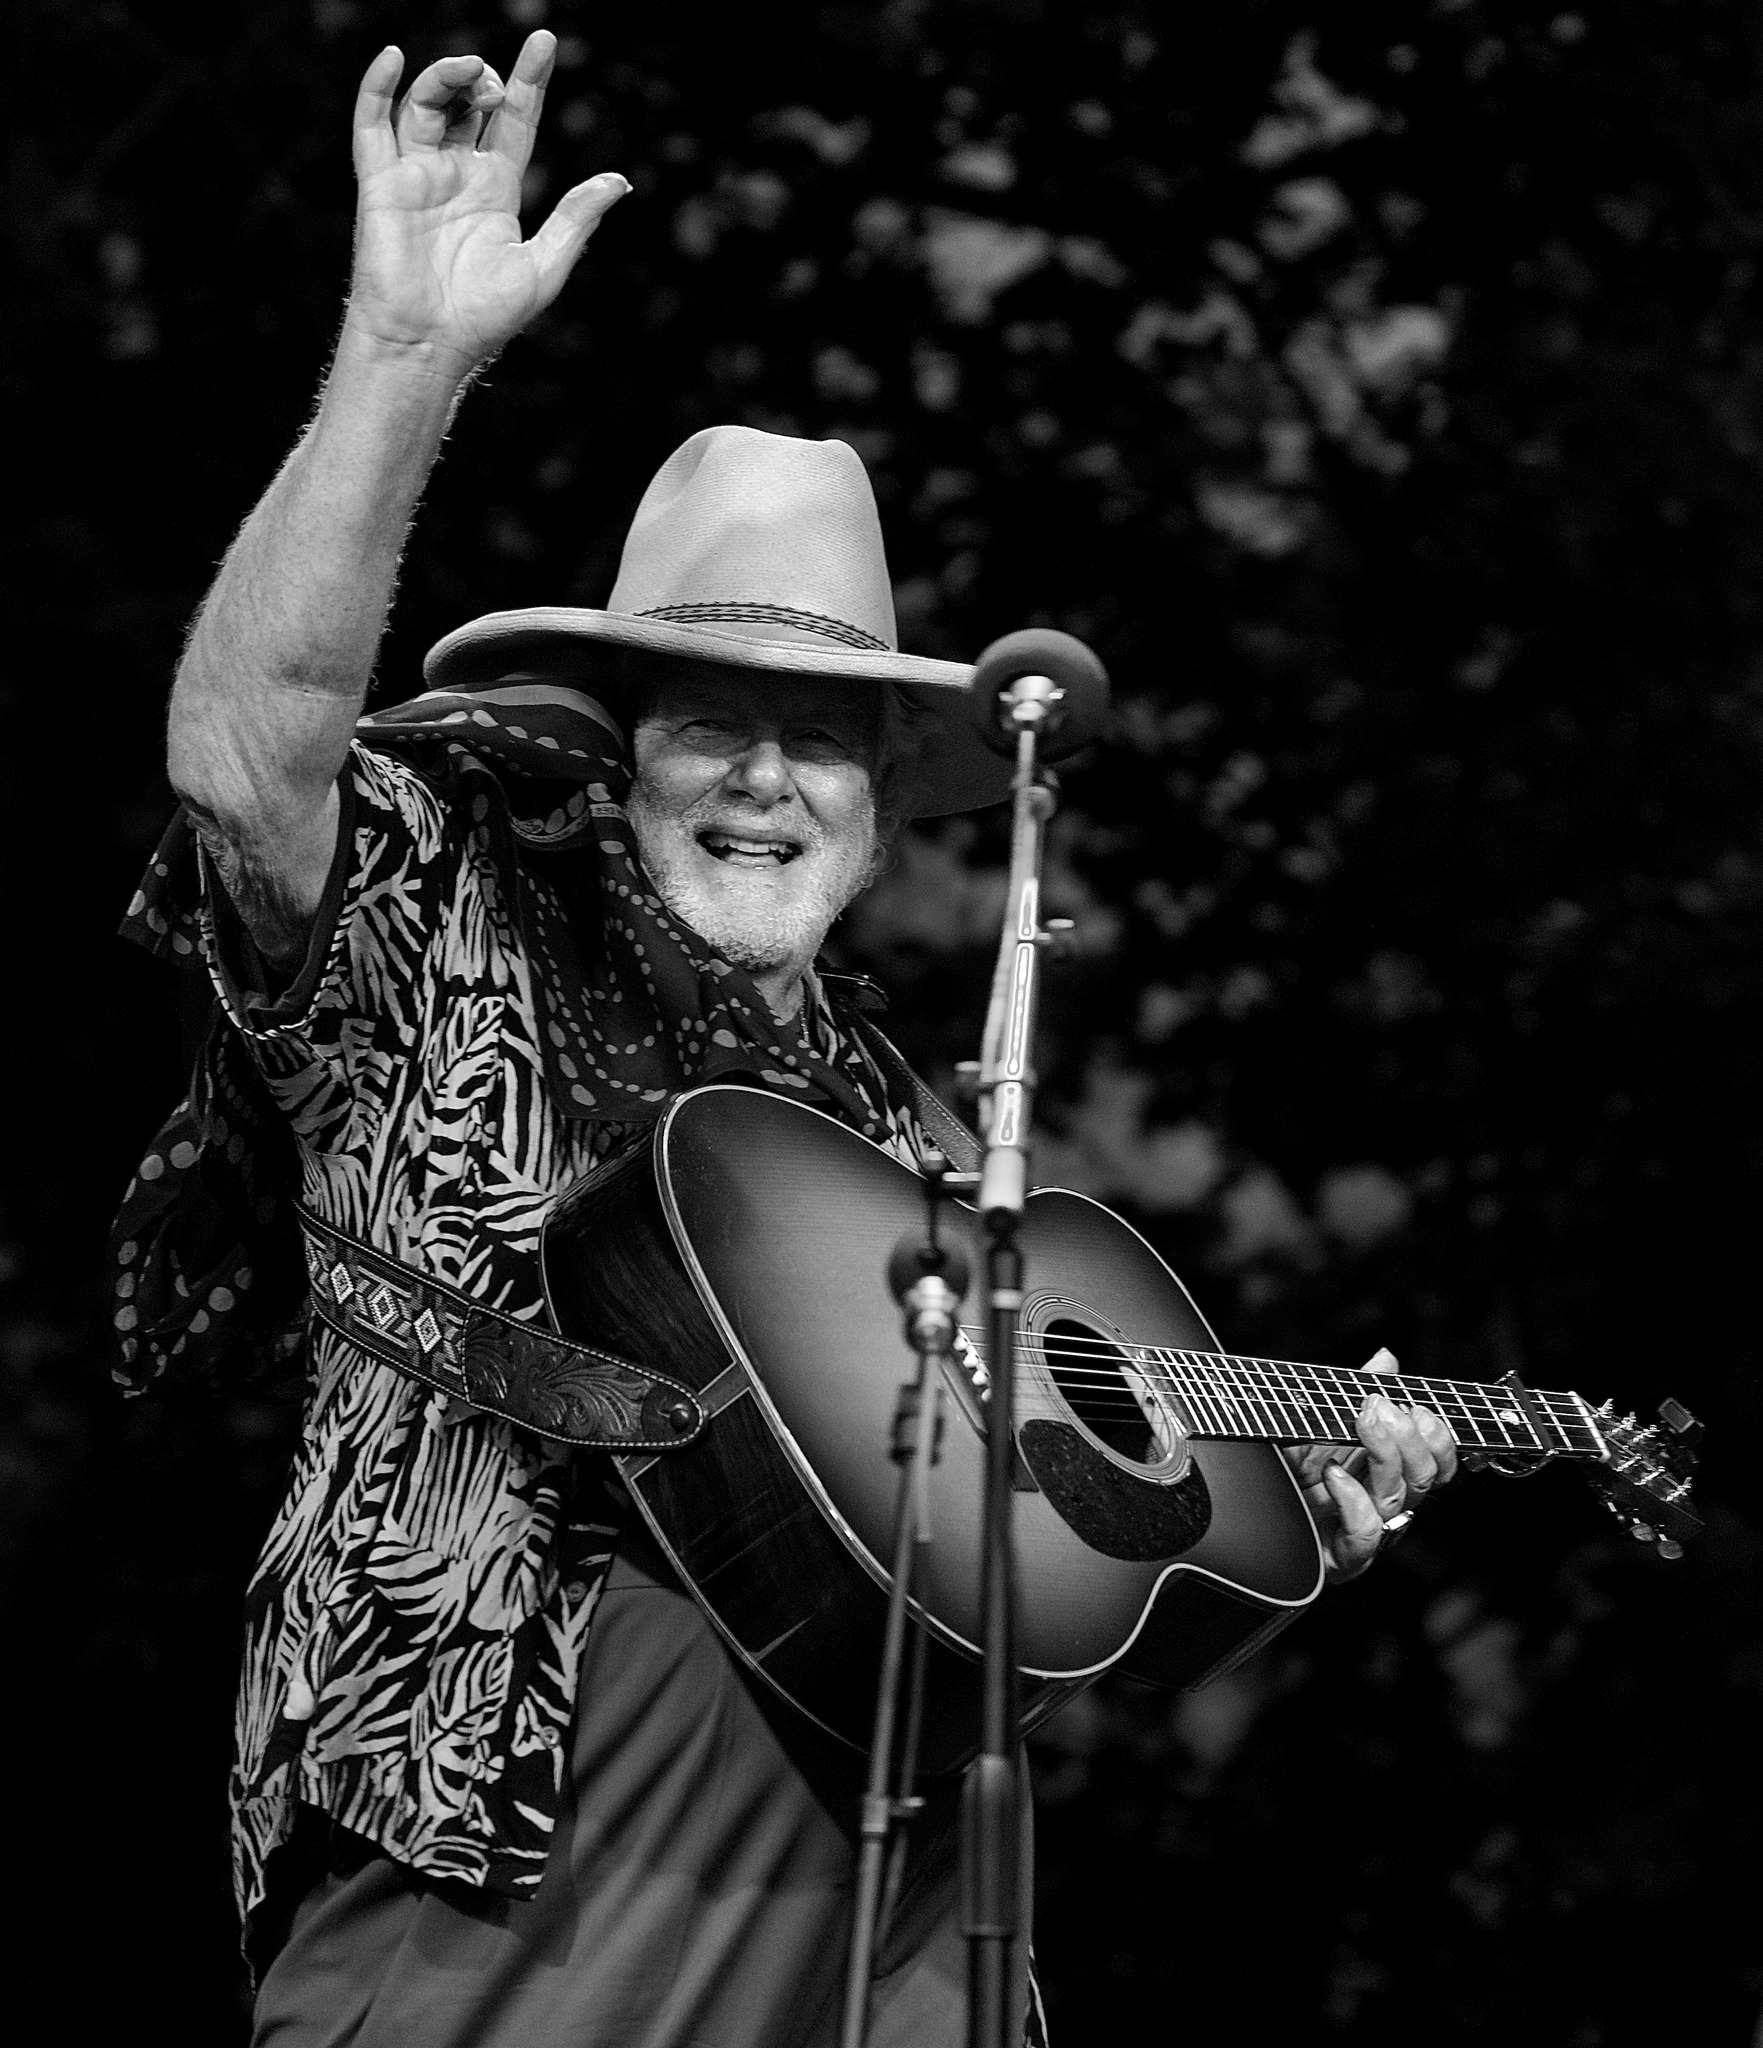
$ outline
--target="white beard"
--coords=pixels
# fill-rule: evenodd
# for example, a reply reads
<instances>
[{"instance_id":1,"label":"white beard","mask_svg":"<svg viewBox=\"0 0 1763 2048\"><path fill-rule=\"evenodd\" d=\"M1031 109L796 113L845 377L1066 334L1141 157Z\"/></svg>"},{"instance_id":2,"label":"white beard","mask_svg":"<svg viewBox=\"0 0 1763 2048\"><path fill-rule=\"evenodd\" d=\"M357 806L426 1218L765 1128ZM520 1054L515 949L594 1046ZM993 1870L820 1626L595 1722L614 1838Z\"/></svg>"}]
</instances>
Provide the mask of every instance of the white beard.
<instances>
[{"instance_id":1,"label":"white beard","mask_svg":"<svg viewBox=\"0 0 1763 2048\"><path fill-rule=\"evenodd\" d=\"M716 860L699 844L698 833L732 817L727 798L708 798L679 815L657 806L639 775L626 805L642 865L669 911L733 965L758 975L811 964L834 920L873 877L878 849L872 808L862 835L834 841L813 818L799 815L792 821L798 835L805 829L810 843L788 863L766 869L745 868ZM741 814L750 830L764 822L757 814Z\"/></svg>"}]
</instances>

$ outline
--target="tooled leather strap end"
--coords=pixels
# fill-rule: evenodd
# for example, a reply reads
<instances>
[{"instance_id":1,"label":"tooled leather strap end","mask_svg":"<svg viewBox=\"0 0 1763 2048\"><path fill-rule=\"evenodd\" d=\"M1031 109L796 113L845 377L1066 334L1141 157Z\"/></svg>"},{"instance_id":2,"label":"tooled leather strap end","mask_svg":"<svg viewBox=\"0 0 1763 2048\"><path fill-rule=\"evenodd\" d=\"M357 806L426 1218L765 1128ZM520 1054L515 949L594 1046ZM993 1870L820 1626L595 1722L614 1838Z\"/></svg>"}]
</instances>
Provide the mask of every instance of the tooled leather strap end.
<instances>
[{"instance_id":1,"label":"tooled leather strap end","mask_svg":"<svg viewBox=\"0 0 1763 2048\"><path fill-rule=\"evenodd\" d=\"M314 1314L352 1346L406 1376L549 1439L585 1449L658 1452L685 1447L700 1436L708 1421L702 1406L687 1387L616 1356L511 1318L301 1211Z\"/></svg>"}]
</instances>

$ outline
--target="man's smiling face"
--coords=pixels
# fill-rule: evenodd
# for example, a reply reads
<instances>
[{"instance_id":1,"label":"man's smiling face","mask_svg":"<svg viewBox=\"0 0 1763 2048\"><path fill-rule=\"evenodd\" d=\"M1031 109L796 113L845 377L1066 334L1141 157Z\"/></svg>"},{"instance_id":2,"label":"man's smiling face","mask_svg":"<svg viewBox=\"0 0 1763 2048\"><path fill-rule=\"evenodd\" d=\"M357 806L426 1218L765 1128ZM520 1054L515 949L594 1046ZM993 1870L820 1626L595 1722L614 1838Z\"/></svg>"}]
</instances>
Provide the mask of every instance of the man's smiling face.
<instances>
[{"instance_id":1,"label":"man's smiling face","mask_svg":"<svg viewBox=\"0 0 1763 2048\"><path fill-rule=\"evenodd\" d=\"M800 980L836 916L872 877L878 848L874 789L881 745L881 692L873 686L801 680L713 664L680 663L646 688L636 718L633 741L635 774L628 810L643 865L669 909L733 963L753 973L778 1014L794 1011Z\"/></svg>"}]
</instances>

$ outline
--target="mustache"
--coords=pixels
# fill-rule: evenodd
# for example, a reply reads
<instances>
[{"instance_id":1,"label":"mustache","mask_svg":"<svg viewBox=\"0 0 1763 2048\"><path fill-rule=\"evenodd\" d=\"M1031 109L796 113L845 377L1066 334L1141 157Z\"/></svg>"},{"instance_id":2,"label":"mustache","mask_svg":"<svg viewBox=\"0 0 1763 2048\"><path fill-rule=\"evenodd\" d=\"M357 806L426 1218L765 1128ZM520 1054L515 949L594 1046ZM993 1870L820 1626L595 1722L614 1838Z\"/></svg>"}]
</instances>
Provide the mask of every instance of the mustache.
<instances>
[{"instance_id":1,"label":"mustache","mask_svg":"<svg viewBox=\"0 0 1763 2048\"><path fill-rule=\"evenodd\" d=\"M679 815L679 825L686 834L695 837L720 831L757 838L783 840L799 848L802 853L813 853L825 849L829 837L823 825L805 810L794 810L783 818L756 804L732 804L725 798L712 797L698 801Z\"/></svg>"}]
</instances>

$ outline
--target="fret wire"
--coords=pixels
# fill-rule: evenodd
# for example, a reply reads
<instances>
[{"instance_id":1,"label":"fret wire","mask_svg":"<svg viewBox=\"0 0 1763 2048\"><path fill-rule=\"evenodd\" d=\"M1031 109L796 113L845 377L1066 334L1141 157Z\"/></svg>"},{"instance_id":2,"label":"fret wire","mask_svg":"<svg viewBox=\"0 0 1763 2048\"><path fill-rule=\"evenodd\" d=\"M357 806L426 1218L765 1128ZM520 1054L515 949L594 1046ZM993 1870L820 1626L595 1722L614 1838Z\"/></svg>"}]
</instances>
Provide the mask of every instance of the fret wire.
<instances>
[{"instance_id":1,"label":"fret wire","mask_svg":"<svg viewBox=\"0 0 1763 2048\"><path fill-rule=\"evenodd\" d=\"M1310 1435L1309 1420L1305 1406L1295 1387L1291 1370L1288 1366L1267 1364L1264 1369L1264 1377L1282 1422L1289 1422L1287 1441L1299 1441Z\"/></svg>"},{"instance_id":2,"label":"fret wire","mask_svg":"<svg viewBox=\"0 0 1763 2048\"><path fill-rule=\"evenodd\" d=\"M1510 1389L1498 1389L1503 1397L1501 1407L1496 1412L1504 1427L1521 1432L1519 1440L1514 1447L1526 1451L1547 1450L1547 1446L1522 1405L1511 1393ZM1518 1420L1508 1424L1505 1419L1509 1414Z\"/></svg>"},{"instance_id":3,"label":"fret wire","mask_svg":"<svg viewBox=\"0 0 1763 2048\"><path fill-rule=\"evenodd\" d=\"M1182 1355L1192 1376L1204 1386L1222 1418L1228 1434L1238 1437L1254 1434L1253 1419L1245 1417L1244 1407L1238 1387L1219 1368L1218 1355L1185 1351Z\"/></svg>"},{"instance_id":4,"label":"fret wire","mask_svg":"<svg viewBox=\"0 0 1763 2048\"><path fill-rule=\"evenodd\" d=\"M1282 1420L1290 1423L1286 1437L1287 1444L1296 1444L1308 1436L1304 1419L1304 1407L1290 1391L1290 1372L1283 1366L1263 1363L1263 1375L1274 1396L1274 1404Z\"/></svg>"},{"instance_id":5,"label":"fret wire","mask_svg":"<svg viewBox=\"0 0 1763 2048\"><path fill-rule=\"evenodd\" d=\"M1478 1399L1485 1414L1480 1417L1483 1446L1492 1449L1511 1448L1511 1431L1497 1413L1493 1396L1484 1383L1476 1385L1472 1399Z\"/></svg>"},{"instance_id":6,"label":"fret wire","mask_svg":"<svg viewBox=\"0 0 1763 2048\"><path fill-rule=\"evenodd\" d=\"M1331 1366L1315 1366L1315 1377L1329 1406L1329 1422L1334 1435L1350 1444L1360 1433L1351 1395L1341 1386L1341 1374Z\"/></svg>"},{"instance_id":7,"label":"fret wire","mask_svg":"<svg viewBox=\"0 0 1763 2048\"><path fill-rule=\"evenodd\" d=\"M1266 1417L1255 1414L1257 1405L1251 1384L1240 1370L1238 1359L1222 1354L1208 1354L1216 1382L1222 1386L1236 1421L1238 1435L1253 1441L1266 1434Z\"/></svg>"},{"instance_id":8,"label":"fret wire","mask_svg":"<svg viewBox=\"0 0 1763 2048\"><path fill-rule=\"evenodd\" d=\"M1175 1347L1162 1352L1172 1389L1188 1414L1191 1428L1196 1435L1224 1436L1223 1415L1211 1390L1201 1392L1201 1377L1186 1365L1187 1354Z\"/></svg>"},{"instance_id":9,"label":"fret wire","mask_svg":"<svg viewBox=\"0 0 1763 2048\"><path fill-rule=\"evenodd\" d=\"M1256 1398L1268 1419L1270 1436L1275 1440L1289 1436L1292 1431L1279 1411L1271 1389L1270 1377L1265 1370L1256 1371L1264 1362L1245 1358L1239 1362L1247 1371L1250 1384L1256 1388Z\"/></svg>"},{"instance_id":10,"label":"fret wire","mask_svg":"<svg viewBox=\"0 0 1763 2048\"><path fill-rule=\"evenodd\" d=\"M1527 1390L1544 1426L1544 1448L1552 1451L1559 1448L1559 1443L1549 1439L1565 1439L1565 1433L1561 1419L1548 1398L1534 1390Z\"/></svg>"},{"instance_id":11,"label":"fret wire","mask_svg":"<svg viewBox=\"0 0 1763 2048\"><path fill-rule=\"evenodd\" d=\"M1264 1376L1275 1404L1276 1411L1282 1423L1288 1430L1287 1441L1297 1441L1305 1434L1301 1422L1301 1410L1296 1402L1286 1396L1284 1375L1269 1365L1264 1365Z\"/></svg>"},{"instance_id":12,"label":"fret wire","mask_svg":"<svg viewBox=\"0 0 1763 2048\"><path fill-rule=\"evenodd\" d=\"M1334 1441L1339 1427L1339 1419L1320 1372L1313 1366L1282 1365L1277 1367L1281 1381L1292 1389L1292 1398L1286 1404L1304 1418L1304 1426L1297 1435L1305 1440L1327 1444ZM1320 1397L1330 1400L1326 1412Z\"/></svg>"},{"instance_id":13,"label":"fret wire","mask_svg":"<svg viewBox=\"0 0 1763 2048\"><path fill-rule=\"evenodd\" d=\"M1171 1377L1190 1416L1202 1426L1198 1433L1219 1436L1227 1434L1223 1415L1213 1394L1199 1392L1201 1375L1190 1372L1179 1378L1172 1372ZM1167 1355L1175 1359L1181 1358L1184 1354L1176 1352Z\"/></svg>"},{"instance_id":14,"label":"fret wire","mask_svg":"<svg viewBox=\"0 0 1763 2048\"><path fill-rule=\"evenodd\" d=\"M1585 1450L1595 1455L1601 1454L1602 1434L1595 1415L1583 1397L1574 1395L1569 1397L1575 1404L1578 1422L1586 1437Z\"/></svg>"},{"instance_id":15,"label":"fret wire","mask_svg":"<svg viewBox=\"0 0 1763 2048\"><path fill-rule=\"evenodd\" d=\"M1232 1357L1226 1361L1229 1368L1228 1376L1235 1398L1254 1426L1249 1433L1256 1437L1277 1435L1277 1430L1261 1390L1257 1387L1252 1372L1247 1369L1247 1361Z\"/></svg>"},{"instance_id":16,"label":"fret wire","mask_svg":"<svg viewBox=\"0 0 1763 2048\"><path fill-rule=\"evenodd\" d=\"M1477 1448L1497 1449L1509 1447L1510 1437L1505 1425L1499 1421L1484 1382L1461 1382L1462 1402L1466 1421L1473 1432L1473 1445ZM1478 1412L1477 1401L1482 1412Z\"/></svg>"},{"instance_id":17,"label":"fret wire","mask_svg":"<svg viewBox=\"0 0 1763 2048\"><path fill-rule=\"evenodd\" d=\"M1326 1420L1327 1440L1337 1440L1343 1427L1342 1405L1338 1386L1331 1384L1333 1373L1325 1368L1311 1367L1306 1370L1306 1378L1314 1387L1323 1405L1318 1411L1319 1419ZM1347 1424L1349 1442L1353 1433L1349 1417Z\"/></svg>"},{"instance_id":18,"label":"fret wire","mask_svg":"<svg viewBox=\"0 0 1763 2048\"><path fill-rule=\"evenodd\" d=\"M1205 1387L1220 1416L1225 1433L1236 1438L1252 1437L1255 1426L1253 1416L1246 1412L1238 1390L1217 1369L1218 1355L1188 1352L1190 1368Z\"/></svg>"},{"instance_id":19,"label":"fret wire","mask_svg":"<svg viewBox=\"0 0 1763 2048\"><path fill-rule=\"evenodd\" d=\"M1318 1431L1324 1427L1320 1410L1301 1370L1290 1365L1282 1365L1270 1371L1270 1376L1281 1391L1282 1402L1298 1419L1299 1426L1292 1440L1317 1440Z\"/></svg>"},{"instance_id":20,"label":"fret wire","mask_svg":"<svg viewBox=\"0 0 1763 2048\"><path fill-rule=\"evenodd\" d=\"M1570 1393L1549 1392L1543 1397L1545 1409L1560 1431L1569 1449L1595 1450L1595 1438L1591 1436L1589 1424L1580 1398Z\"/></svg>"},{"instance_id":21,"label":"fret wire","mask_svg":"<svg viewBox=\"0 0 1763 2048\"><path fill-rule=\"evenodd\" d=\"M1345 1441L1353 1443L1358 1441L1358 1415L1361 1397L1356 1378L1343 1369L1330 1364L1326 1369L1333 1388L1333 1396L1343 1411Z\"/></svg>"},{"instance_id":22,"label":"fret wire","mask_svg":"<svg viewBox=\"0 0 1763 2048\"><path fill-rule=\"evenodd\" d=\"M1219 1368L1219 1360L1217 1354L1198 1354L1186 1353L1198 1375L1206 1378L1217 1391L1216 1395L1232 1435L1239 1437L1254 1437L1253 1416L1249 1415L1239 1389Z\"/></svg>"},{"instance_id":23,"label":"fret wire","mask_svg":"<svg viewBox=\"0 0 1763 2048\"><path fill-rule=\"evenodd\" d=\"M1214 1390L1204 1385L1202 1375L1194 1371L1188 1362L1188 1354L1177 1348L1163 1353L1169 1364L1171 1384L1189 1416L1194 1433L1216 1437L1228 1434L1224 1413Z\"/></svg>"},{"instance_id":24,"label":"fret wire","mask_svg":"<svg viewBox=\"0 0 1763 2048\"><path fill-rule=\"evenodd\" d=\"M1210 1434L1221 1437L1230 1435L1230 1423L1216 1396L1210 1389L1201 1394L1198 1379L1190 1379L1184 1383L1189 1410L1199 1418Z\"/></svg>"},{"instance_id":25,"label":"fret wire","mask_svg":"<svg viewBox=\"0 0 1763 2048\"><path fill-rule=\"evenodd\" d=\"M1438 1380L1428 1377L1418 1377L1411 1382L1417 1393L1419 1404L1432 1408L1450 1422L1454 1412L1460 1423L1462 1432L1461 1441L1467 1440L1472 1447L1480 1445L1483 1433L1476 1422L1463 1390L1465 1383Z\"/></svg>"}]
</instances>

